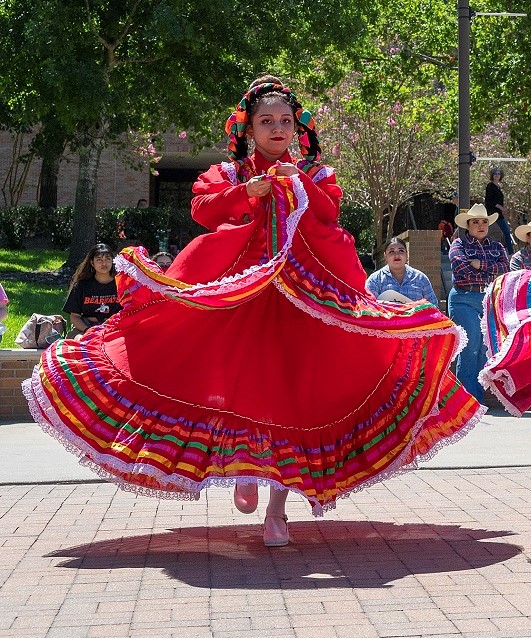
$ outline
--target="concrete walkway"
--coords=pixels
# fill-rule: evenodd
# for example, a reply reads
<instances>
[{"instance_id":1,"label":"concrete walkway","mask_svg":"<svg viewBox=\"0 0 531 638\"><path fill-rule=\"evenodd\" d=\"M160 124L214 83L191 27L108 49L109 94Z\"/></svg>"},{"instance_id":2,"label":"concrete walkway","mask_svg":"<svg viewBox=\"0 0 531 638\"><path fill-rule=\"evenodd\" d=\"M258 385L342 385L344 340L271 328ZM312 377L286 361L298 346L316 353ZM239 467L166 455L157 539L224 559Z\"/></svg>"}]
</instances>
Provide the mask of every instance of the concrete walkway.
<instances>
[{"instance_id":1,"label":"concrete walkway","mask_svg":"<svg viewBox=\"0 0 531 638\"><path fill-rule=\"evenodd\" d=\"M494 409L464 440L446 448L421 468L349 496L322 519L313 519L307 505L297 495L290 495L287 506L293 543L282 549L265 549L261 536L267 490L262 488L258 512L245 516L235 510L229 489L211 488L197 502L161 501L122 492L79 465L61 446L32 423L0 424L0 637L27 638L178 638L332 638L421 637L440 638L531 637L531 412L518 420Z\"/></svg>"}]
</instances>

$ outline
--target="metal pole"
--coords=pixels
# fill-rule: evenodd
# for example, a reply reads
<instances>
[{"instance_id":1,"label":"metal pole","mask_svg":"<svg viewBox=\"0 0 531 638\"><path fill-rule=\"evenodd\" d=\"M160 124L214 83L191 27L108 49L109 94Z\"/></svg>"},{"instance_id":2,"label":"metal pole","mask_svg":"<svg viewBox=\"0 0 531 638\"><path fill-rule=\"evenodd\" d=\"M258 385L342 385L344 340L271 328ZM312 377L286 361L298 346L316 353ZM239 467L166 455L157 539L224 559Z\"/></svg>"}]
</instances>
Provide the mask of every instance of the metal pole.
<instances>
[{"instance_id":1,"label":"metal pole","mask_svg":"<svg viewBox=\"0 0 531 638\"><path fill-rule=\"evenodd\" d=\"M470 143L470 25L471 16L469 0L458 0L458 125L458 150L459 154L458 165L458 204L459 212L467 212L470 207L470 160L471 156Z\"/></svg>"}]
</instances>

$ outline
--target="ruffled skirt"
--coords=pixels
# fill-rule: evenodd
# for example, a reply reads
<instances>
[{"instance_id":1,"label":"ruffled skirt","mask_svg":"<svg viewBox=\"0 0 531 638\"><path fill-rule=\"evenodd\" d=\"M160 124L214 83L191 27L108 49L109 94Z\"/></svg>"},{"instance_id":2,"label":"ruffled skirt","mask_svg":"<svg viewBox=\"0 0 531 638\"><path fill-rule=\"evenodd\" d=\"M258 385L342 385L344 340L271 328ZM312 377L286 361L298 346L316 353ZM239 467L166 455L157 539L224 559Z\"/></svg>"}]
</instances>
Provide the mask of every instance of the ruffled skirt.
<instances>
[{"instance_id":1,"label":"ruffled skirt","mask_svg":"<svg viewBox=\"0 0 531 638\"><path fill-rule=\"evenodd\" d=\"M484 296L484 313L482 321L482 330L487 348L488 362L480 373L479 380L483 386L491 390L509 412L515 416L520 416L531 407L531 270L520 270L507 273L497 278Z\"/></svg>"},{"instance_id":2,"label":"ruffled skirt","mask_svg":"<svg viewBox=\"0 0 531 638\"><path fill-rule=\"evenodd\" d=\"M370 294L353 286L347 272L337 275L338 254L327 255L331 232L337 242L346 234L340 229L323 229L309 213L297 179L276 181L276 207L250 226L230 269L223 263L220 278L209 282L188 282L163 275L141 249L125 249L117 260L119 288L124 309L105 324L88 331L81 341L61 340L48 347L33 374L23 385L34 419L97 472L127 490L165 498L197 498L203 487L253 481L295 491L309 500L315 514L334 506L338 498L417 465L417 460L430 458L442 446L461 438L485 411L448 370L451 362L465 341L461 330L426 301L403 305L378 303ZM217 233L192 245L175 268L193 268L194 259L204 259ZM351 270L360 267L353 253Z\"/></svg>"}]
</instances>

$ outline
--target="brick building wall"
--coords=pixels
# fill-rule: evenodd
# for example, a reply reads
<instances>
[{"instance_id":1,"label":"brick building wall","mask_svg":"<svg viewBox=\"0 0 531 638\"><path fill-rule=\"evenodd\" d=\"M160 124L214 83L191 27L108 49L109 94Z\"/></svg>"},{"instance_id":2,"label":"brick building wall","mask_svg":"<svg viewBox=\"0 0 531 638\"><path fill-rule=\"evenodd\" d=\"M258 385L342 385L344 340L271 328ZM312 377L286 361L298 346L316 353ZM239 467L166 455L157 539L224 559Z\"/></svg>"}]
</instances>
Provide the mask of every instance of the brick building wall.
<instances>
[{"instance_id":1,"label":"brick building wall","mask_svg":"<svg viewBox=\"0 0 531 638\"><path fill-rule=\"evenodd\" d=\"M26 400L21 389L21 384L23 380L31 376L33 368L38 363L43 350L5 349L0 349L0 420L8 421L17 420L32 421Z\"/></svg>"},{"instance_id":2,"label":"brick building wall","mask_svg":"<svg viewBox=\"0 0 531 638\"><path fill-rule=\"evenodd\" d=\"M102 152L98 174L97 195L97 208L110 207L135 206L139 198L144 198L149 200L151 175L146 161L143 170L135 170L129 167L121 160L114 156L112 149L106 149ZM75 154L69 154L61 164L58 182L58 206L74 205L78 173L78 162ZM31 164L26 181L24 191L18 205L37 205L39 179L41 163L40 159L34 159ZM12 162L13 148L13 138L7 131L0 131L0 189L4 184ZM0 192L0 207L6 205ZM29 134L26 139L29 143Z\"/></svg>"},{"instance_id":3,"label":"brick building wall","mask_svg":"<svg viewBox=\"0 0 531 638\"><path fill-rule=\"evenodd\" d=\"M441 299L442 292L441 273L441 240L442 232L439 230L409 230L398 236L408 243L409 265L425 273L429 279L436 295L437 299Z\"/></svg>"}]
</instances>

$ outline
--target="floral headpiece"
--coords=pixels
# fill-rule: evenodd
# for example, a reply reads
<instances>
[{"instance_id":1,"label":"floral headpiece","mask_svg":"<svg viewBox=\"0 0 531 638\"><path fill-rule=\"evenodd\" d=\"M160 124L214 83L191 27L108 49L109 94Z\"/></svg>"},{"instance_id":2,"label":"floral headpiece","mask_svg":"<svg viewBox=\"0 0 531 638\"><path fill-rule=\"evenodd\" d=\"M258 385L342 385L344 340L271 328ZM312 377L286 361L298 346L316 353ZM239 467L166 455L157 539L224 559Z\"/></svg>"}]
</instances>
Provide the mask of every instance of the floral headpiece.
<instances>
[{"instance_id":1,"label":"floral headpiece","mask_svg":"<svg viewBox=\"0 0 531 638\"><path fill-rule=\"evenodd\" d=\"M227 149L229 158L233 160L239 160L247 156L248 148L246 130L250 122L250 112L254 103L267 94L272 93L284 95L287 103L293 108L299 142L299 147L304 159L310 162L318 161L321 153L314 120L309 110L304 110L296 97L289 88L281 84L271 83L262 83L254 87L244 94L236 109L227 120L225 130L230 139Z\"/></svg>"}]
</instances>

